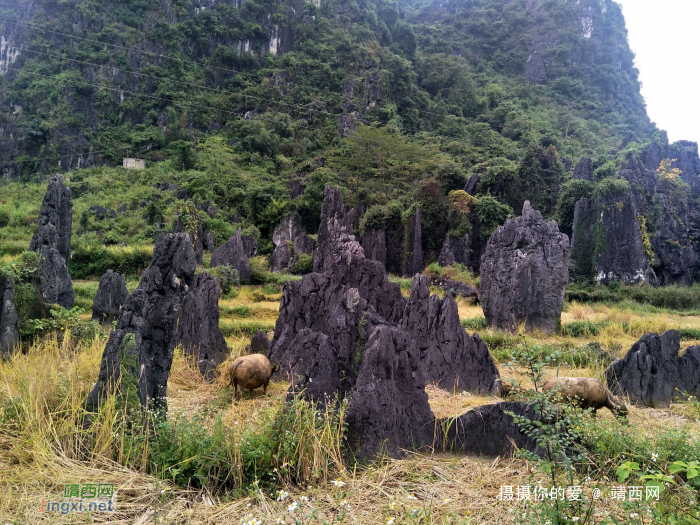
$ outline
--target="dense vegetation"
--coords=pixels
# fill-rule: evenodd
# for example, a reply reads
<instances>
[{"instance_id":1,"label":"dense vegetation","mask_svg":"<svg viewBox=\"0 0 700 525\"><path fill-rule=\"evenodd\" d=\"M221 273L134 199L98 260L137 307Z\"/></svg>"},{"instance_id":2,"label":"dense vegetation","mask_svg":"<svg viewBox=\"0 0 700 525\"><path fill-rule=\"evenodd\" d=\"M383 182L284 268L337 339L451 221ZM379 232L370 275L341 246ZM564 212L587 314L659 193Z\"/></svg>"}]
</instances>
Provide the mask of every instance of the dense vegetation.
<instances>
[{"instance_id":1,"label":"dense vegetation","mask_svg":"<svg viewBox=\"0 0 700 525\"><path fill-rule=\"evenodd\" d=\"M188 200L217 206L203 221L221 242L240 224L259 237L263 255L271 250L270 234L281 217L293 209L299 212L308 231L316 230L323 184L340 183L359 212L357 225L400 229L416 203L421 206L426 264L435 261L445 234L457 236L472 231L481 242L528 198L547 216L558 218L564 231L570 230L575 199L594 193L596 183L583 185L571 180L571 166L583 154L593 157L599 186L610 183L605 166L615 165L617 155L607 155L630 132L648 141L654 129L647 118L619 6L610 0L599 2L470 0L440 4L424 1L323 1L320 5L248 0L238 8L222 2L200 9L183 0L111 2L80 0L56 3L44 0L30 4L0 1L0 31L10 43L2 66L8 68L0 80L0 109L6 140L0 149L5 174L31 183L41 181L47 172L120 163L123 156L145 157L152 168L141 174L97 167L69 174L76 201L75 232L80 234L73 265L79 276L98 275L104 264L82 269L82 253L99 260L105 252L96 245L147 245L156 233L169 228L182 202L151 186L162 181L188 189ZM3 183L0 217L2 252L16 254L22 251L43 190ZM98 205L117 209L126 203L128 209L116 218L95 216L88 207ZM455 194L475 172L482 177L470 196ZM138 253L119 262L126 271L132 268ZM6 57L21 46L15 63ZM288 187L302 188L292 198Z\"/></svg>"}]
</instances>

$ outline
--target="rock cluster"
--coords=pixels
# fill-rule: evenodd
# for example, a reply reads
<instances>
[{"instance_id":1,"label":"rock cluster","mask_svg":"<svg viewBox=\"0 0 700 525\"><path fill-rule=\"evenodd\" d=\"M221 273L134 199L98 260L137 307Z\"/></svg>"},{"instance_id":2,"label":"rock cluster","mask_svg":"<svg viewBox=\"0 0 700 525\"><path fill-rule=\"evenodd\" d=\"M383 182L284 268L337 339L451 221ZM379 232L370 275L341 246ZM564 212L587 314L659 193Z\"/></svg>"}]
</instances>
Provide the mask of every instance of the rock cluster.
<instances>
[{"instance_id":1,"label":"rock cluster","mask_svg":"<svg viewBox=\"0 0 700 525\"><path fill-rule=\"evenodd\" d=\"M679 358L680 344L680 332L672 330L659 335L655 333L646 334L629 350L624 359L613 362L606 370L607 385L614 394L627 396L633 404L658 408L667 408L674 399L684 393L700 397L700 346L689 347Z\"/></svg>"},{"instance_id":2,"label":"rock cluster","mask_svg":"<svg viewBox=\"0 0 700 525\"><path fill-rule=\"evenodd\" d=\"M241 282L249 283L252 273L249 258L246 254L241 235L241 229L239 228L234 235L229 238L227 242L216 248L211 257L210 266L213 267L228 265L237 270Z\"/></svg>"},{"instance_id":3,"label":"rock cluster","mask_svg":"<svg viewBox=\"0 0 700 525\"><path fill-rule=\"evenodd\" d=\"M97 293L93 301L92 312L92 320L101 323L110 323L118 318L122 306L128 301L129 293L126 284L125 276L109 270L101 277Z\"/></svg>"},{"instance_id":4,"label":"rock cluster","mask_svg":"<svg viewBox=\"0 0 700 525\"><path fill-rule=\"evenodd\" d=\"M427 378L450 386L458 382L459 388L490 393L498 389L498 374L485 346L467 335L460 325L454 301L449 297L441 302L437 297L418 303L427 291L427 281L419 276L414 280L412 300L405 301L398 285L390 282L382 265L365 257L362 248L351 233L353 210L345 212L339 190L326 187L322 219L314 262L323 272L305 275L300 281L286 283L269 358L282 366L280 372L295 381L290 395L301 392L308 399L327 402L350 397L347 413L349 443L359 457L372 458L382 449L396 458L402 449L428 445L432 442L434 418L424 389ZM460 363L449 370L444 361L452 357ZM426 367L435 365L436 371L427 371Z\"/></svg>"},{"instance_id":5,"label":"rock cluster","mask_svg":"<svg viewBox=\"0 0 700 525\"><path fill-rule=\"evenodd\" d=\"M7 355L13 352L19 340L18 323L18 317L15 308L15 300L14 281L12 277L0 275L0 356Z\"/></svg>"},{"instance_id":6,"label":"rock cluster","mask_svg":"<svg viewBox=\"0 0 700 525\"><path fill-rule=\"evenodd\" d=\"M71 308L74 301L74 294L72 282L68 270L67 264L71 256L72 198L71 190L64 185L64 178L61 173L50 178L47 191L39 213L38 228L30 243L30 250L38 253L42 256L40 289L45 301L50 304L57 304L66 308Z\"/></svg>"},{"instance_id":7,"label":"rock cluster","mask_svg":"<svg viewBox=\"0 0 700 525\"><path fill-rule=\"evenodd\" d=\"M469 268L470 266L470 244L468 235L464 235L463 237L454 239L448 235L445 239L439 257L438 262L440 266L445 267L454 265L455 263L459 263Z\"/></svg>"},{"instance_id":8,"label":"rock cluster","mask_svg":"<svg viewBox=\"0 0 700 525\"><path fill-rule=\"evenodd\" d=\"M523 322L527 331L535 329L550 333L558 330L564 301L565 288L568 282L569 246L568 236L559 232L556 221L546 222L527 200L524 204L521 217L508 219L504 225L499 227L490 238L481 262L481 279L480 292L484 313L489 325L513 331Z\"/></svg>"},{"instance_id":9,"label":"rock cluster","mask_svg":"<svg viewBox=\"0 0 700 525\"><path fill-rule=\"evenodd\" d=\"M258 250L258 245L255 237L251 235L247 235L242 237L242 241L244 252L249 259L257 254Z\"/></svg>"},{"instance_id":10,"label":"rock cluster","mask_svg":"<svg viewBox=\"0 0 700 525\"><path fill-rule=\"evenodd\" d=\"M167 383L177 337L182 301L193 283L196 266L196 258L189 236L183 233L161 235L156 241L153 260L143 274L138 287L123 306L115 329L111 334L104 350L97 382L87 399L86 406L91 409L96 409L107 392L113 392L122 378L120 368L124 369L126 375L124 379L135 383L142 406L159 410L167 410Z\"/></svg>"},{"instance_id":11,"label":"rock cluster","mask_svg":"<svg viewBox=\"0 0 700 525\"><path fill-rule=\"evenodd\" d=\"M301 254L307 254L309 255L313 253L313 242L311 238L304 234L301 225L301 219L296 212L292 212L291 214L283 218L273 232L273 242L275 248L272 254L270 267L271 271L279 272L285 269L292 270L297 262Z\"/></svg>"},{"instance_id":12,"label":"rock cluster","mask_svg":"<svg viewBox=\"0 0 700 525\"><path fill-rule=\"evenodd\" d=\"M227 344L219 328L219 322L220 314L218 305L219 293L219 287L216 280L205 271L196 276L192 286L184 295L181 301L181 311L177 335L177 342L186 354L194 358L202 375L208 378L213 378L217 366L226 360L228 353Z\"/></svg>"}]
</instances>

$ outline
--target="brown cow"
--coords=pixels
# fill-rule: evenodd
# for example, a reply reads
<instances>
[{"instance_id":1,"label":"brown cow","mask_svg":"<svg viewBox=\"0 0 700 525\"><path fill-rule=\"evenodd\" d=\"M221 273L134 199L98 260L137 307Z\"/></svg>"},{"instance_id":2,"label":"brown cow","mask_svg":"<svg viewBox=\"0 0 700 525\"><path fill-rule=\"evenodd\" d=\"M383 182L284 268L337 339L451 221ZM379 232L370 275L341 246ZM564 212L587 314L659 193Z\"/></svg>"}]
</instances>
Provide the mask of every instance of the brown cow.
<instances>
[{"instance_id":1,"label":"brown cow","mask_svg":"<svg viewBox=\"0 0 700 525\"><path fill-rule=\"evenodd\" d=\"M248 389L252 395L252 391L262 385L265 395L271 376L280 369L278 364L272 365L266 356L259 354L252 354L237 358L231 365L229 369L229 373L230 383L234 391L234 399L238 398L238 386L241 386L241 397L244 389Z\"/></svg>"},{"instance_id":2,"label":"brown cow","mask_svg":"<svg viewBox=\"0 0 700 525\"><path fill-rule=\"evenodd\" d=\"M583 409L592 408L594 416L600 407L607 407L618 419L626 417L628 411L626 406L621 399L613 395L607 387L600 381L592 378L580 377L559 377L548 380L544 386L544 391L552 391L556 386L560 388L561 396L568 400L576 400Z\"/></svg>"}]
</instances>

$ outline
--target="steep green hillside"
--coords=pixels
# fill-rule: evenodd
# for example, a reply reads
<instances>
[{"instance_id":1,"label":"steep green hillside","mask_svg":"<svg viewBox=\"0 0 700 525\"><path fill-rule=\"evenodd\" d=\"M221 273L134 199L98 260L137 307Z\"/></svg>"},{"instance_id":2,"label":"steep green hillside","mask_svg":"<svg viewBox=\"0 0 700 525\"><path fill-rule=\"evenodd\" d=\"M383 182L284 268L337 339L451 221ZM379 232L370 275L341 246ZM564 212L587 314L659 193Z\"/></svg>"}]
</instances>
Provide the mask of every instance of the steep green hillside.
<instances>
[{"instance_id":1,"label":"steep green hillside","mask_svg":"<svg viewBox=\"0 0 700 525\"><path fill-rule=\"evenodd\" d=\"M371 1L323 0L319 2L239 0L19 1L0 0L0 129L0 163L5 178L37 183L48 173L93 167L92 171L68 175L87 206L78 205L75 233L94 233L98 242L142 244L169 222L184 201L151 187L156 183L177 184L181 197L207 206L212 230L222 238L234 223L260 231L262 254L271 249L270 235L281 217L293 209L299 212L309 233L316 230L323 184L340 183L348 193L346 200L358 209L358 231L402 223L415 204L421 206L426 263L436 260L446 234L457 236L470 232L475 261L493 229L527 200L571 234L576 200L592 196L598 183L623 169L629 150L617 151L632 135L644 144L656 130L647 117L620 7L611 0L551 0ZM23 202L0 204L0 221L31 231L32 210L38 209L38 200L10 185L1 190ZM119 166L124 156L145 157L153 168L141 177L125 171L105 171L99 166ZM115 208L126 204L129 212L106 224L93 224L87 203ZM591 157L592 181L571 181L573 168L582 156ZM102 180L120 179L125 189L101 202ZM163 201L168 222L133 210ZM28 236L16 229L3 235L19 245ZM469 195L449 193L464 188Z\"/></svg>"}]
</instances>

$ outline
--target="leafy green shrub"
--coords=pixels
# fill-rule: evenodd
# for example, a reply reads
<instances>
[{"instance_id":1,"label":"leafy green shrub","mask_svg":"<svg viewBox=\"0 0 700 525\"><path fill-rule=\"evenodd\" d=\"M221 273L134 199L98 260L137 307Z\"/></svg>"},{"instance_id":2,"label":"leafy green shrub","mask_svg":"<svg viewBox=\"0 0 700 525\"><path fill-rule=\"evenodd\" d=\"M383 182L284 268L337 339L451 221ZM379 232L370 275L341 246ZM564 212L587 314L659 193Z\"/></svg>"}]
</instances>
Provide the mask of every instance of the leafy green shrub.
<instances>
[{"instance_id":1,"label":"leafy green shrub","mask_svg":"<svg viewBox=\"0 0 700 525\"><path fill-rule=\"evenodd\" d=\"M496 198L489 196L480 196L479 201L475 208L477 218L479 219L481 237L483 241L487 241L498 226L503 225L509 215L514 215L513 209L509 206L500 203Z\"/></svg>"},{"instance_id":2,"label":"leafy green shrub","mask_svg":"<svg viewBox=\"0 0 700 525\"><path fill-rule=\"evenodd\" d=\"M71 338L75 343L89 342L93 340L97 335L101 334L101 329L98 323L81 319L81 316L84 312L83 308L75 307L69 310L63 307L56 305L51 305L48 318L32 319L27 322L31 328L31 335L38 337L45 337L48 333L56 332L61 342L66 333L70 332Z\"/></svg>"},{"instance_id":3,"label":"leafy green shrub","mask_svg":"<svg viewBox=\"0 0 700 525\"><path fill-rule=\"evenodd\" d=\"M587 320L583 321L575 321L562 325L561 331L562 335L572 337L580 337L597 336L602 329L603 329L610 324L607 322L597 322Z\"/></svg>"},{"instance_id":4,"label":"leafy green shrub","mask_svg":"<svg viewBox=\"0 0 700 525\"><path fill-rule=\"evenodd\" d=\"M681 340L700 340L700 329L686 328L680 328L680 334Z\"/></svg>"},{"instance_id":5,"label":"leafy green shrub","mask_svg":"<svg viewBox=\"0 0 700 525\"><path fill-rule=\"evenodd\" d=\"M603 197L609 197L617 195L621 196L627 194L629 190L629 182L625 179L620 178L606 177L599 182L596 186L596 192Z\"/></svg>"},{"instance_id":6,"label":"leafy green shrub","mask_svg":"<svg viewBox=\"0 0 700 525\"><path fill-rule=\"evenodd\" d=\"M463 327L467 330L473 331L484 330L488 327L487 322L485 318L481 317L476 317L478 318L462 319L460 322Z\"/></svg>"},{"instance_id":7,"label":"leafy green shrub","mask_svg":"<svg viewBox=\"0 0 700 525\"><path fill-rule=\"evenodd\" d=\"M6 209L2 208L0 208L0 228L4 228L5 227L9 224L10 218L10 214Z\"/></svg>"},{"instance_id":8,"label":"leafy green shrub","mask_svg":"<svg viewBox=\"0 0 700 525\"><path fill-rule=\"evenodd\" d=\"M303 253L299 255L297 260L294 266L291 270L292 273L296 275L304 275L313 271L313 255Z\"/></svg>"},{"instance_id":9,"label":"leafy green shrub","mask_svg":"<svg viewBox=\"0 0 700 525\"><path fill-rule=\"evenodd\" d=\"M222 294L224 295L228 295L233 287L240 285L238 270L228 265L222 265L207 270L209 274L213 276L217 280Z\"/></svg>"},{"instance_id":10,"label":"leafy green shrub","mask_svg":"<svg viewBox=\"0 0 700 525\"><path fill-rule=\"evenodd\" d=\"M80 242L74 248L72 257L68 264L69 271L73 279L82 279L99 278L110 269L116 272L130 276L140 274L150 263L153 257L153 246L115 247L106 247L97 243L84 243Z\"/></svg>"}]
</instances>

